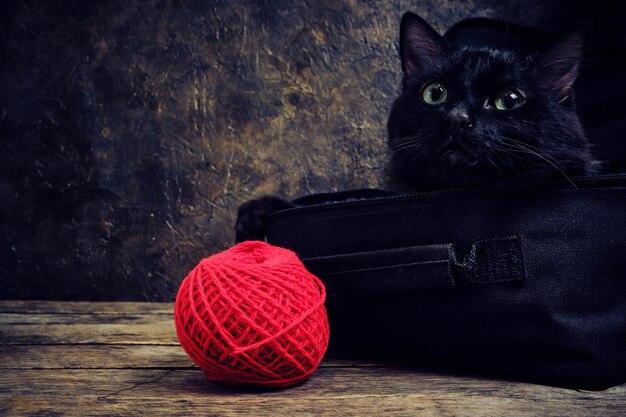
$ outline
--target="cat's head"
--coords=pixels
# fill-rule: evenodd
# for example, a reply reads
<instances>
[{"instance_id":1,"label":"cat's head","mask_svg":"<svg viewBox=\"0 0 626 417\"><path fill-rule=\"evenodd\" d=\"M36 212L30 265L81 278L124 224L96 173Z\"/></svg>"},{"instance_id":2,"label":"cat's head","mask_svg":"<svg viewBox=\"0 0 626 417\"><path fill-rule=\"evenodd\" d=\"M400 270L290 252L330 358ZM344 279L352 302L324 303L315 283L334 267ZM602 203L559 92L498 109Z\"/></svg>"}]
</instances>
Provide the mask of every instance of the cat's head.
<instances>
[{"instance_id":1,"label":"cat's head","mask_svg":"<svg viewBox=\"0 0 626 417\"><path fill-rule=\"evenodd\" d=\"M579 29L568 32L539 52L528 54L513 50L455 44L451 45L422 19L412 12L403 16L400 31L400 51L403 74L403 91L393 105L388 124L388 144L393 154L392 167L398 176L416 186L437 187L479 184L521 174L553 175L586 173L592 163L588 144L573 107L573 88L583 52L584 32Z\"/></svg>"}]
</instances>

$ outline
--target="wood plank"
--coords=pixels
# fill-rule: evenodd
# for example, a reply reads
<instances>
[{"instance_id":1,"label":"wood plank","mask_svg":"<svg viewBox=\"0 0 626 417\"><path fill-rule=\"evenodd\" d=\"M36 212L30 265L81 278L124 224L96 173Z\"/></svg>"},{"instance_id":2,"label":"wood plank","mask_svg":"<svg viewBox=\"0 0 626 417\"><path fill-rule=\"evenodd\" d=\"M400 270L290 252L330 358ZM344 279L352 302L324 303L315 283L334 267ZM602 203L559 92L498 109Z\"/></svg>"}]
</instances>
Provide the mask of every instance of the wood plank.
<instances>
[{"instance_id":1,"label":"wood plank","mask_svg":"<svg viewBox=\"0 0 626 417\"><path fill-rule=\"evenodd\" d=\"M188 369L196 367L180 346L144 345L99 345L77 344L73 345L0 345L0 370L89 369ZM328 354L319 367L399 367L422 371L435 369L431 366L420 364L391 363L381 364L373 361L328 357Z\"/></svg>"},{"instance_id":2,"label":"wood plank","mask_svg":"<svg viewBox=\"0 0 626 417\"><path fill-rule=\"evenodd\" d=\"M16 345L14 346L0 346L0 370L19 370L52 369L64 370L71 369L188 369L196 367L180 346L139 345Z\"/></svg>"},{"instance_id":3,"label":"wood plank","mask_svg":"<svg viewBox=\"0 0 626 417\"><path fill-rule=\"evenodd\" d=\"M16 309L9 313L0 313L0 345L41 344L142 344L179 346L174 325L173 312L169 308L168 313L160 304L154 309L147 308L150 303L121 303L114 310L110 302L101 307L94 307L95 313L86 310L95 303L72 303L69 309L65 303L53 303L43 302L39 308L36 303L24 305L26 312ZM12 302L0 302L4 311L9 310L16 304ZM36 311L30 314L28 310ZM56 306L59 311L55 311Z\"/></svg>"},{"instance_id":4,"label":"wood plank","mask_svg":"<svg viewBox=\"0 0 626 417\"><path fill-rule=\"evenodd\" d=\"M35 314L25 313L0 313L0 324L4 326L54 325L90 325L117 324L131 326L143 324L170 322L174 322L173 314L166 315L162 314L129 313L125 314L119 313L117 314L101 314L79 313L66 314L60 313L39 313Z\"/></svg>"},{"instance_id":5,"label":"wood plank","mask_svg":"<svg viewBox=\"0 0 626 417\"><path fill-rule=\"evenodd\" d=\"M50 301L28 300L0 300L0 313L17 313L40 314L52 313L59 314L140 314L173 315L173 303L124 302L96 302L74 301Z\"/></svg>"},{"instance_id":6,"label":"wood plank","mask_svg":"<svg viewBox=\"0 0 626 417\"><path fill-rule=\"evenodd\" d=\"M0 345L49 344L134 344L167 345L175 346L179 344L175 331L173 320L165 316L161 316L165 318L151 323L130 325L126 324L53 324L0 326Z\"/></svg>"},{"instance_id":7,"label":"wood plank","mask_svg":"<svg viewBox=\"0 0 626 417\"><path fill-rule=\"evenodd\" d=\"M56 324L17 324L9 325L0 323L0 345L33 344L128 344L179 345L175 330L174 323L171 317L163 315L155 315L155 320L139 324L118 323L110 324L84 324L80 323Z\"/></svg>"},{"instance_id":8,"label":"wood plank","mask_svg":"<svg viewBox=\"0 0 626 417\"><path fill-rule=\"evenodd\" d=\"M496 384L492 381L459 377L445 377L383 367L379 368L322 368L307 382L292 389L277 391L244 390L224 387L209 383L198 370L161 371L149 370L73 370L62 372L51 370L8 372L0 372L0 411L10 415L37 414L48 415L155 415L187 416L203 415L238 416L271 415L275 416L310 415L362 416L367 415L405 416L529 416L623 416L626 398L626 386L617 387L601 392L581 392L520 383L504 383Z\"/></svg>"},{"instance_id":9,"label":"wood plank","mask_svg":"<svg viewBox=\"0 0 626 417\"><path fill-rule=\"evenodd\" d=\"M339 415L344 416L379 415L402 416L468 415L475 416L621 416L626 414L626 385L599 392L586 392L513 382L440 374L423 367L398 366L326 358L310 381L292 389L281 391L259 391L228 388L209 383L180 347L175 334L171 309L150 308L148 303L128 303L89 308L92 303L75 303L68 308L64 303L22 304L0 302L0 349L0 415L190 415L248 416L253 415Z\"/></svg>"}]
</instances>

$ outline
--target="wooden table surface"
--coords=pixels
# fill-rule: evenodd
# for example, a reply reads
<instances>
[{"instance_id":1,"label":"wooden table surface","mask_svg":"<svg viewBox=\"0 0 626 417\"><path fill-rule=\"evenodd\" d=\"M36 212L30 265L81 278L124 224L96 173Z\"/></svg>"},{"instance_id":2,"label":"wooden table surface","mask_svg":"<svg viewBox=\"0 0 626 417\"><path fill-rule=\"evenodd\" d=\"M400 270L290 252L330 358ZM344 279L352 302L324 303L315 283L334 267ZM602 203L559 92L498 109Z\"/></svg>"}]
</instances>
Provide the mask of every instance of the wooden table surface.
<instances>
[{"instance_id":1,"label":"wooden table surface","mask_svg":"<svg viewBox=\"0 0 626 417\"><path fill-rule=\"evenodd\" d=\"M432 373L414 368L326 359L310 380L294 388L280 391L240 390L222 387L208 382L178 344L173 324L172 305L164 303L120 303L0 301L0 415L60 416L64 415L87 416L139 415L190 416L317 416L321 415L360 416L626 416L626 384L599 392L574 390L521 383Z\"/></svg>"}]
</instances>

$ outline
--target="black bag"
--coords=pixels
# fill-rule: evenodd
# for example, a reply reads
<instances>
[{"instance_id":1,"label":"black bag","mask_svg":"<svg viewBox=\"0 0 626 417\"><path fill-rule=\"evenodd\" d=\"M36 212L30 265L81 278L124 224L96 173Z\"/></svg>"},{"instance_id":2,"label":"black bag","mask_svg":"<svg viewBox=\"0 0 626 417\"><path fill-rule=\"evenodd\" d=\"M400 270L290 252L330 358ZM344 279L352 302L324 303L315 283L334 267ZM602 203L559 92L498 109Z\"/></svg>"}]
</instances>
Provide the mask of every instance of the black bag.
<instances>
[{"instance_id":1,"label":"black bag","mask_svg":"<svg viewBox=\"0 0 626 417\"><path fill-rule=\"evenodd\" d=\"M600 390L626 381L626 174L575 178L576 189L571 184L456 190L409 194L397 194L374 190L314 195L294 201L299 207L274 213L268 218L267 242L294 250L312 272L323 280L328 291L327 305L331 328L331 347L359 352L374 351L394 356L405 355L419 362L436 361L460 369L546 384Z\"/></svg>"}]
</instances>

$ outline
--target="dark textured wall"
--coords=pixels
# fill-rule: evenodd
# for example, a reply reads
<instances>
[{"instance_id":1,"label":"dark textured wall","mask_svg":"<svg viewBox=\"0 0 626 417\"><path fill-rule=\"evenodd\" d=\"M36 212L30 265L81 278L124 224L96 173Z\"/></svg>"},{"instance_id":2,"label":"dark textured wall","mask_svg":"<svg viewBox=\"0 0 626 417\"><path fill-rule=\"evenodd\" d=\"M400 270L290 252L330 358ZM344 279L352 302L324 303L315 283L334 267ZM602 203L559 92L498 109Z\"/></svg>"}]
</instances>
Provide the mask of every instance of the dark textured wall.
<instances>
[{"instance_id":1,"label":"dark textured wall","mask_svg":"<svg viewBox=\"0 0 626 417\"><path fill-rule=\"evenodd\" d=\"M181 279L203 257L232 245L236 207L245 200L270 192L289 197L348 188L385 186L384 121L400 82L396 44L398 21L405 10L418 12L441 31L462 18L472 16L496 17L540 27L566 25L580 10L571 2L470 0L461 2L432 0L387 2L365 1L168 1L162 0L62 1L3 1L0 34L0 298L23 298L171 300Z\"/></svg>"}]
</instances>

